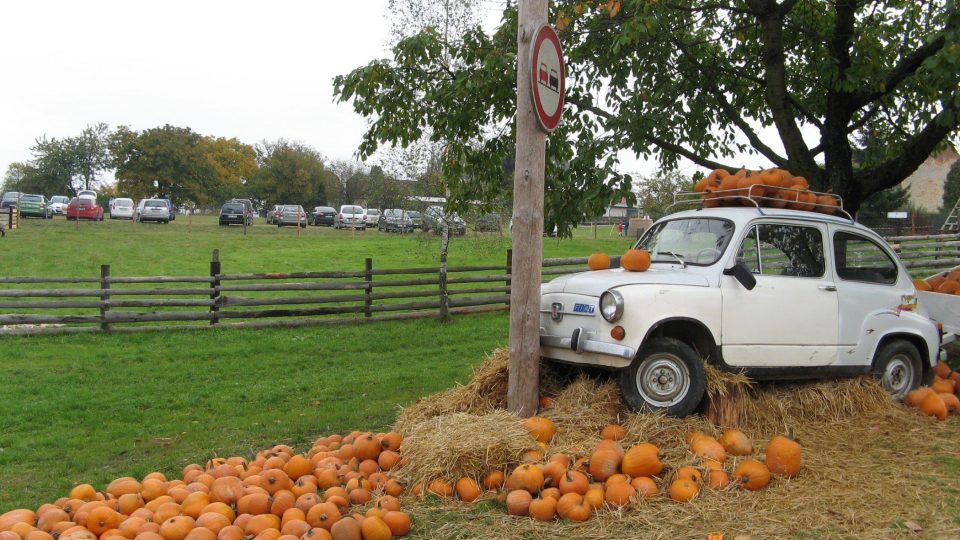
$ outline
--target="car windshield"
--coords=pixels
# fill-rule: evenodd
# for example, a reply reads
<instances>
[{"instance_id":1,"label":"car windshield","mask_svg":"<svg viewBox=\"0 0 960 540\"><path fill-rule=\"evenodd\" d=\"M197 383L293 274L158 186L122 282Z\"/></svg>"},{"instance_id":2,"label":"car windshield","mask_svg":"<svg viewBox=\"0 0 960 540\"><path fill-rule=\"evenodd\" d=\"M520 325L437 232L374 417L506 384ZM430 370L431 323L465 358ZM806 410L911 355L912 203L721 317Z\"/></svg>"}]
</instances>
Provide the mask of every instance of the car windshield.
<instances>
[{"instance_id":1,"label":"car windshield","mask_svg":"<svg viewBox=\"0 0 960 540\"><path fill-rule=\"evenodd\" d=\"M688 218L659 222L649 229L637 243L635 247L647 250L651 256L651 262L679 263L707 266L713 264L721 257L734 232L734 224L728 220L712 218Z\"/></svg>"},{"instance_id":2,"label":"car windshield","mask_svg":"<svg viewBox=\"0 0 960 540\"><path fill-rule=\"evenodd\" d=\"M368 211L367 209L367 214L373 216L379 215L379 210L373 209L369 209Z\"/></svg>"},{"instance_id":3,"label":"car windshield","mask_svg":"<svg viewBox=\"0 0 960 540\"><path fill-rule=\"evenodd\" d=\"M165 202L160 200L150 200L145 203L146 208L147 207L157 207L166 208L167 206Z\"/></svg>"},{"instance_id":4,"label":"car windshield","mask_svg":"<svg viewBox=\"0 0 960 540\"><path fill-rule=\"evenodd\" d=\"M421 216L420 212L416 211L406 211L407 215L412 218L416 219L417 218L421 218Z\"/></svg>"}]
</instances>

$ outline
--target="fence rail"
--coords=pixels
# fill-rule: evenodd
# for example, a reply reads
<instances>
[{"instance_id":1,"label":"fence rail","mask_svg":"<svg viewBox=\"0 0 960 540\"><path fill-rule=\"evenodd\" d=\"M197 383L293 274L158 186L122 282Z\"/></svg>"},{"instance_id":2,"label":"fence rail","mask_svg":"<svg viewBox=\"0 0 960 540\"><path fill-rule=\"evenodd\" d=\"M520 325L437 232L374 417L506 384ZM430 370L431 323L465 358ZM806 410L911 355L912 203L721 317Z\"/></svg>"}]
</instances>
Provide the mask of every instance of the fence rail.
<instances>
[{"instance_id":1,"label":"fence rail","mask_svg":"<svg viewBox=\"0 0 960 540\"><path fill-rule=\"evenodd\" d=\"M453 315L509 309L512 254L508 251L504 265L489 265L403 268L375 268L372 259L366 259L362 270L252 273L223 273L218 251L214 251L208 276L112 276L109 265L102 266L99 277L0 277L0 334L12 335L218 328L251 328L284 327L436 317L446 308ZM545 273L560 274L583 271L587 258L545 259Z\"/></svg>"},{"instance_id":2,"label":"fence rail","mask_svg":"<svg viewBox=\"0 0 960 540\"><path fill-rule=\"evenodd\" d=\"M438 317L447 309L451 316L509 309L512 255L508 249L504 265L448 266L444 277L440 267L376 268L372 259L366 259L363 269L339 271L244 273L223 274L217 250L213 251L209 276L113 276L108 265L102 267L99 277L0 277L0 335L15 335L98 332L122 332L209 328L253 328L286 327ZM915 277L922 277L960 265L960 234L940 234L927 236L899 236L886 239ZM587 257L544 259L542 271L545 279L584 270Z\"/></svg>"}]
</instances>

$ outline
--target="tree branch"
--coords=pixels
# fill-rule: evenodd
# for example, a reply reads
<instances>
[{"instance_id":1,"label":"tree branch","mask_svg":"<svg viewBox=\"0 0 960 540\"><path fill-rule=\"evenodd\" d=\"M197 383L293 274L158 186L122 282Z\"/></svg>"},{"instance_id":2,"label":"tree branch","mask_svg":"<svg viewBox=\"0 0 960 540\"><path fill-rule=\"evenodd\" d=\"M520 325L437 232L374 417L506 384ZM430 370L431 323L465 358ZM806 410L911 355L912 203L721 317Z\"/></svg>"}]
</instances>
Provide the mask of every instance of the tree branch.
<instances>
[{"instance_id":1,"label":"tree branch","mask_svg":"<svg viewBox=\"0 0 960 540\"><path fill-rule=\"evenodd\" d=\"M714 87L710 86L710 92L717 101L721 109L730 122L734 124L747 138L754 148L778 167L787 167L787 159L779 155L763 142L758 135L738 113L722 93Z\"/></svg>"},{"instance_id":2,"label":"tree branch","mask_svg":"<svg viewBox=\"0 0 960 540\"><path fill-rule=\"evenodd\" d=\"M852 103L858 109L895 91L904 80L916 73L926 59L940 51L946 43L945 39L942 35L936 39L923 45L904 57L888 74L886 79L879 90L861 90L852 94Z\"/></svg>"}]
</instances>

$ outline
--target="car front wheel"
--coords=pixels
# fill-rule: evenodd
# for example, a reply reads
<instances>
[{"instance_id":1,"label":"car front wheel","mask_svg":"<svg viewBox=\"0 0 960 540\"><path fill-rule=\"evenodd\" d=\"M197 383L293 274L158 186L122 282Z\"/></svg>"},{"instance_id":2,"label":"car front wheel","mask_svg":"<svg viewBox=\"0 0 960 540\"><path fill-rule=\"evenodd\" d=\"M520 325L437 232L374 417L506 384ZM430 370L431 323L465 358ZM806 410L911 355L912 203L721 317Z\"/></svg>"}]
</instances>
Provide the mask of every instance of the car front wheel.
<instances>
[{"instance_id":1,"label":"car front wheel","mask_svg":"<svg viewBox=\"0 0 960 540\"><path fill-rule=\"evenodd\" d=\"M923 376L922 364L919 352L914 345L905 340L898 339L885 344L877 354L873 370L883 386L895 399L902 399L910 391L921 385Z\"/></svg>"},{"instance_id":2,"label":"car front wheel","mask_svg":"<svg viewBox=\"0 0 960 540\"><path fill-rule=\"evenodd\" d=\"M663 412L669 416L682 417L691 414L699 404L704 396L706 373L701 358L689 345L673 338L656 338L649 341L641 350L630 366L620 372L620 387L624 399L633 410Z\"/></svg>"}]
</instances>

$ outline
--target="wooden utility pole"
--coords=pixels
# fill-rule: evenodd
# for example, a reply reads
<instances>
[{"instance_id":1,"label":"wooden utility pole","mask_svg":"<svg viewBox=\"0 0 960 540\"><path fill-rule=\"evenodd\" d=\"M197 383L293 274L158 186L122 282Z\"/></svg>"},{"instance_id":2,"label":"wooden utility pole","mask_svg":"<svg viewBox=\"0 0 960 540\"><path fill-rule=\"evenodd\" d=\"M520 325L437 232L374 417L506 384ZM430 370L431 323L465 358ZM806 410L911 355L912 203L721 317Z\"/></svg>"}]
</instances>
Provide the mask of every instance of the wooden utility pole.
<instances>
[{"instance_id":1,"label":"wooden utility pole","mask_svg":"<svg viewBox=\"0 0 960 540\"><path fill-rule=\"evenodd\" d=\"M513 200L513 248L509 342L508 409L523 417L535 415L538 407L540 346L539 348L539 309L541 274L544 190L545 146L546 133L539 127L531 96L531 71L530 48L533 35L541 25L547 22L547 0L520 0L519 4L517 85L516 148Z\"/></svg>"}]
</instances>

